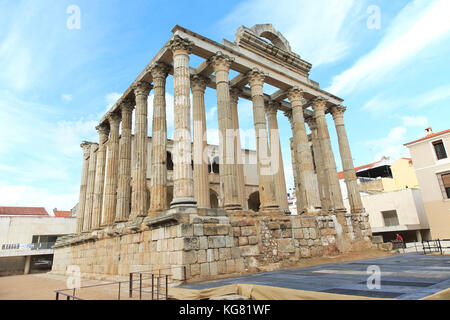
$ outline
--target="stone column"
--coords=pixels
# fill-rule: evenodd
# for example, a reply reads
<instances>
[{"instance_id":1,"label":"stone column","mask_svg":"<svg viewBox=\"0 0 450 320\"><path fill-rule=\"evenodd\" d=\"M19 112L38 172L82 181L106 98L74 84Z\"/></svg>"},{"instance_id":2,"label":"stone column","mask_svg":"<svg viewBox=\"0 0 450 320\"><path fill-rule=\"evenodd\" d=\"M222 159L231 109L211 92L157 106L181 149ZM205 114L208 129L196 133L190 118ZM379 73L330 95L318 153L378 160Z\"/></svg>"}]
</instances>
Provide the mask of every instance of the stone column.
<instances>
[{"instance_id":1,"label":"stone column","mask_svg":"<svg viewBox=\"0 0 450 320\"><path fill-rule=\"evenodd\" d=\"M107 144L107 159L105 184L104 197L103 212L101 225L106 226L111 225L114 221L116 213L117 195L118 174L119 156L119 129L121 117L116 112L108 115L108 119L110 126L110 135Z\"/></svg>"},{"instance_id":2,"label":"stone column","mask_svg":"<svg viewBox=\"0 0 450 320\"><path fill-rule=\"evenodd\" d=\"M96 127L99 134L99 145L97 153L96 168L96 173L94 189L93 211L92 218L92 230L100 229L100 227L102 216L103 194L104 189L105 173L106 151L106 142L108 139L109 132L109 128L106 124L102 124Z\"/></svg>"},{"instance_id":3,"label":"stone column","mask_svg":"<svg viewBox=\"0 0 450 320\"><path fill-rule=\"evenodd\" d=\"M298 166L297 164L294 139L292 136L289 140L290 140L291 157L293 174L294 180L294 185L296 197L296 201L297 214L300 214L299 209L298 211L299 206L297 205L298 201L297 195L299 194L299 188L300 190L299 181ZM284 114L288 119L290 123L292 135L294 132L293 120L292 115L292 110L289 110L284 112Z\"/></svg>"},{"instance_id":4,"label":"stone column","mask_svg":"<svg viewBox=\"0 0 450 320\"><path fill-rule=\"evenodd\" d=\"M147 174L147 159L148 137L148 123L147 112L148 96L152 86L148 83L144 81L140 81L135 84L133 88L135 96L136 105L135 116L135 137L134 160L132 166L132 177L133 181L132 190L132 205L130 219L133 219L137 217L142 217L147 215L147 190L146 186Z\"/></svg>"},{"instance_id":5,"label":"stone column","mask_svg":"<svg viewBox=\"0 0 450 320\"><path fill-rule=\"evenodd\" d=\"M91 224L93 204L94 192L95 181L96 161L96 151L98 147L98 143L91 143L90 145L89 166L87 183L86 196L86 202L84 214L83 228L83 232L87 232L91 230Z\"/></svg>"},{"instance_id":6,"label":"stone column","mask_svg":"<svg viewBox=\"0 0 450 320\"><path fill-rule=\"evenodd\" d=\"M89 165L90 143L85 141L80 145L83 150L83 159L81 179L80 186L80 192L78 205L77 212L77 233L81 233L83 230L83 219L85 210L86 200L86 195L88 175Z\"/></svg>"},{"instance_id":7,"label":"stone column","mask_svg":"<svg viewBox=\"0 0 450 320\"><path fill-rule=\"evenodd\" d=\"M214 69L216 80L217 106L219 132L220 134L219 141L220 163L220 183L223 187L223 205L224 209L234 210L243 209L239 199L237 184L237 168L235 165L235 155L234 134L230 98L229 78L228 80L229 70L232 60L227 56L219 52L214 56L210 60Z\"/></svg>"},{"instance_id":8,"label":"stone column","mask_svg":"<svg viewBox=\"0 0 450 320\"><path fill-rule=\"evenodd\" d=\"M187 206L195 206L196 202L194 195L193 172L191 165L192 155L192 151L190 127L190 80L189 55L193 45L191 41L182 38L176 35L170 42L169 46L172 51L173 55L174 72L173 76L174 82L174 135L173 162L174 166L173 175L174 186L173 195L173 199L171 203L171 207Z\"/></svg>"},{"instance_id":9,"label":"stone column","mask_svg":"<svg viewBox=\"0 0 450 320\"><path fill-rule=\"evenodd\" d=\"M248 77L251 89L253 109L253 116L256 140L257 158L257 165L259 186L260 204L260 211L277 210L279 209L275 199L275 191L273 181L273 174L270 161L270 152L268 146L267 128L264 107L263 87L265 75L256 68L248 73Z\"/></svg>"},{"instance_id":10,"label":"stone column","mask_svg":"<svg viewBox=\"0 0 450 320\"><path fill-rule=\"evenodd\" d=\"M278 107L277 103L272 103L267 105L266 109L266 113L268 121L268 125L270 137L270 150L272 157L271 163L274 174L274 179L276 198L277 202L281 209L287 212L289 211L284 170L283 160L282 156L278 125L277 120L277 115Z\"/></svg>"},{"instance_id":11,"label":"stone column","mask_svg":"<svg viewBox=\"0 0 450 320\"><path fill-rule=\"evenodd\" d=\"M169 71L168 66L162 63L158 63L150 70L153 78L154 95L153 102L152 142L151 176L150 199L150 205L149 214L157 213L167 209L167 168L166 164L167 160L167 131L165 89L167 75Z\"/></svg>"},{"instance_id":12,"label":"stone column","mask_svg":"<svg viewBox=\"0 0 450 320\"><path fill-rule=\"evenodd\" d=\"M240 89L234 88L230 88L230 95L232 118L233 128L235 132L235 153L234 157L235 161L235 165L237 169L237 186L239 198L242 208L248 209L248 204L246 200L245 184L244 165L243 157L240 139L240 131L238 113L237 106L238 108L239 93Z\"/></svg>"},{"instance_id":13,"label":"stone column","mask_svg":"<svg viewBox=\"0 0 450 320\"><path fill-rule=\"evenodd\" d=\"M297 88L294 88L289 91L288 98L291 102L292 108L292 114L294 133L293 131L294 148L298 168L299 188L299 194L296 195L297 199L297 205L299 213L310 212L314 211L314 204L318 204L320 202L317 188L314 188L316 180L314 172L314 167L308 139L306 132L303 110L303 91Z\"/></svg>"},{"instance_id":14,"label":"stone column","mask_svg":"<svg viewBox=\"0 0 450 320\"><path fill-rule=\"evenodd\" d=\"M318 137L317 126L314 118L311 117L306 120L309 127L311 131L311 138L313 147L313 151L315 156L314 158L316 166L316 170L318 186L319 193L322 213L326 214L331 208L330 192L329 191L328 182L325 170L323 156L321 148L320 141Z\"/></svg>"},{"instance_id":15,"label":"stone column","mask_svg":"<svg viewBox=\"0 0 450 320\"><path fill-rule=\"evenodd\" d=\"M338 139L340 154L342 162L343 170L348 193L348 197L352 213L359 213L363 212L363 207L358 185L350 148L346 131L344 124L343 114L347 108L340 106L332 106L331 111L335 124Z\"/></svg>"},{"instance_id":16,"label":"stone column","mask_svg":"<svg viewBox=\"0 0 450 320\"><path fill-rule=\"evenodd\" d=\"M193 154L194 168L193 173L195 197L199 208L210 208L209 183L207 145L205 103L204 96L206 87L206 83L205 79L196 75L191 80L191 87L193 98Z\"/></svg>"},{"instance_id":17,"label":"stone column","mask_svg":"<svg viewBox=\"0 0 450 320\"><path fill-rule=\"evenodd\" d=\"M330 194L330 198L334 209L338 211L345 211L337 172L336 165L332 149L328 128L325 116L326 106L326 100L318 96L313 102L314 116L317 127L317 132L321 147L322 154L324 162L325 173L327 177Z\"/></svg>"},{"instance_id":18,"label":"stone column","mask_svg":"<svg viewBox=\"0 0 450 320\"><path fill-rule=\"evenodd\" d=\"M119 172L117 192L117 198L115 222L126 222L130 214L131 192L131 153L132 121L132 112L134 108L134 101L126 100L121 103L121 135L119 145Z\"/></svg>"}]
</instances>

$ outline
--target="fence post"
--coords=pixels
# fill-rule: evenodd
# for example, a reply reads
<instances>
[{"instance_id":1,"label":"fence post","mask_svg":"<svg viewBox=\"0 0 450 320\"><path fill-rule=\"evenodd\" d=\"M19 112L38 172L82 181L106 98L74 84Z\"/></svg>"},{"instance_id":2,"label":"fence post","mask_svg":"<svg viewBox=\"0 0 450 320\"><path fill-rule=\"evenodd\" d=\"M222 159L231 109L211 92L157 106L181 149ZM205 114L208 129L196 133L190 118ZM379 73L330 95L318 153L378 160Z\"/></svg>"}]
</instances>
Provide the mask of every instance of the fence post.
<instances>
[{"instance_id":1,"label":"fence post","mask_svg":"<svg viewBox=\"0 0 450 320\"><path fill-rule=\"evenodd\" d=\"M154 300L154 275L152 272L152 291L151 289L152 296L152 300Z\"/></svg>"},{"instance_id":2,"label":"fence post","mask_svg":"<svg viewBox=\"0 0 450 320\"><path fill-rule=\"evenodd\" d=\"M56 291L56 300L59 300L59 293L60 292Z\"/></svg>"},{"instance_id":3,"label":"fence post","mask_svg":"<svg viewBox=\"0 0 450 320\"><path fill-rule=\"evenodd\" d=\"M119 288L118 289L118 300L120 300L120 295L121 287L121 283L119 280L118 284Z\"/></svg>"},{"instance_id":4,"label":"fence post","mask_svg":"<svg viewBox=\"0 0 450 320\"><path fill-rule=\"evenodd\" d=\"M166 300L168 300L168 276L166 273L165 286Z\"/></svg>"},{"instance_id":5,"label":"fence post","mask_svg":"<svg viewBox=\"0 0 450 320\"><path fill-rule=\"evenodd\" d=\"M140 284L139 299L142 300L142 273L138 274L140 275L140 279L139 280Z\"/></svg>"}]
</instances>

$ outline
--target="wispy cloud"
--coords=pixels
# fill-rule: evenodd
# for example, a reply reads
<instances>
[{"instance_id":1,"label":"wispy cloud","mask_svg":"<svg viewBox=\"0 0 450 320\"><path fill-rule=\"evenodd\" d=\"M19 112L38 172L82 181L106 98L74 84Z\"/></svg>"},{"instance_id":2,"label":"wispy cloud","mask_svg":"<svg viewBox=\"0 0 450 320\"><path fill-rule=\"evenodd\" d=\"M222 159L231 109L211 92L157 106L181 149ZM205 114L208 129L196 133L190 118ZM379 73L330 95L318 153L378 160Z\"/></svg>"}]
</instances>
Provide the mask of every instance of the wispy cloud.
<instances>
[{"instance_id":1,"label":"wispy cloud","mask_svg":"<svg viewBox=\"0 0 450 320\"><path fill-rule=\"evenodd\" d=\"M360 15L367 7L367 1L318 0L314 1L306 0L291 1L287 0L280 0L275 3L270 0L249 0L240 4L219 23L224 31L235 30L245 21L247 27L251 27L255 24L262 23L261 19L272 23L288 40L293 50L316 66L337 61L346 56L352 45L354 34L358 29L351 27L359 22Z\"/></svg>"},{"instance_id":2,"label":"wispy cloud","mask_svg":"<svg viewBox=\"0 0 450 320\"><path fill-rule=\"evenodd\" d=\"M447 17L450 10L450 2L446 0L429 1L423 0L416 0L404 7L391 24L384 37L378 45L370 52L361 58L351 67L333 78L332 85L326 90L336 94L344 95L350 93L356 88L361 88L381 81L396 69L410 62L410 59L436 40L450 33L450 19Z\"/></svg>"}]
</instances>

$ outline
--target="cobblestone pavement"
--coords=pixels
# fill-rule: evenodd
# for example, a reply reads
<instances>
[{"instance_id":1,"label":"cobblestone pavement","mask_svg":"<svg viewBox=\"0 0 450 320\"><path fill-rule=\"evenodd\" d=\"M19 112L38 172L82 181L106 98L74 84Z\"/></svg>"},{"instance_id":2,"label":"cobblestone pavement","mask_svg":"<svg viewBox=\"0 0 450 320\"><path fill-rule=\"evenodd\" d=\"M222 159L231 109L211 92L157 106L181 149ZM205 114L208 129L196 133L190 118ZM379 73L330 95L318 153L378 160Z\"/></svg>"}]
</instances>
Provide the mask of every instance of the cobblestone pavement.
<instances>
[{"instance_id":1,"label":"cobblestone pavement","mask_svg":"<svg viewBox=\"0 0 450 320\"><path fill-rule=\"evenodd\" d=\"M211 288L231 284L254 284L312 291L381 298L390 298L411 300L425 297L450 287L450 255L427 255L412 253L414 254L403 254L385 257L328 264L310 267L273 271L213 281L185 285L181 288L198 289ZM369 289L367 285L367 280L373 273L367 270L369 266L379 266L381 273L381 288Z\"/></svg>"}]
</instances>

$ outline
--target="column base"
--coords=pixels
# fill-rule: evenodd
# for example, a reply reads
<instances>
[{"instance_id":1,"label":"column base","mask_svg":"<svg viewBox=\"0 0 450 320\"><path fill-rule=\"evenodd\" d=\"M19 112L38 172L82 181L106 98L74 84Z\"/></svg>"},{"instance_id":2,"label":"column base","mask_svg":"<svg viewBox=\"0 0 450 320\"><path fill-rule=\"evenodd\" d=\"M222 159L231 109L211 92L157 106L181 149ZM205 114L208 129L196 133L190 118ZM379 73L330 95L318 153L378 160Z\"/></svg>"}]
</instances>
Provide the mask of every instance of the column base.
<instances>
[{"instance_id":1,"label":"column base","mask_svg":"<svg viewBox=\"0 0 450 320\"><path fill-rule=\"evenodd\" d=\"M243 209L241 204L237 203L235 204L228 204L224 205L224 209L227 210L241 210Z\"/></svg>"},{"instance_id":2,"label":"column base","mask_svg":"<svg viewBox=\"0 0 450 320\"><path fill-rule=\"evenodd\" d=\"M180 198L175 198L171 201L170 206L170 208L183 207L196 207L197 201L192 197L182 197Z\"/></svg>"}]
</instances>

